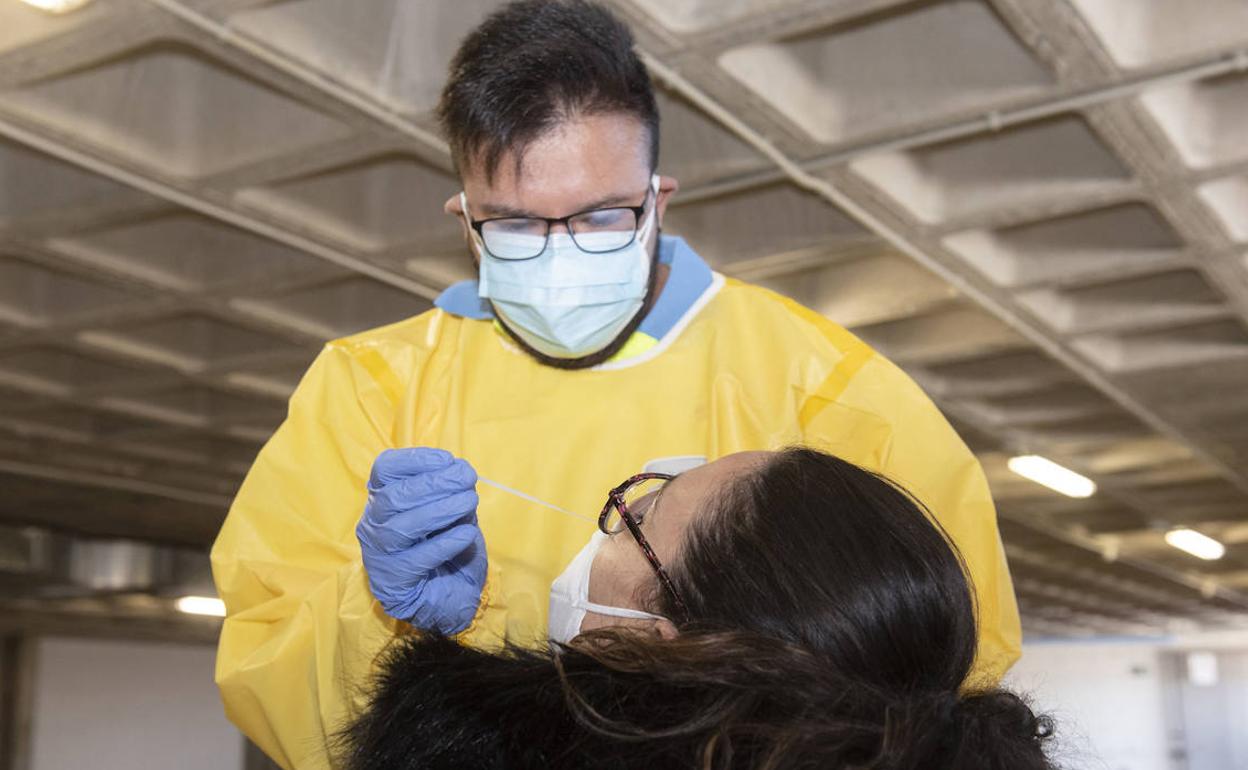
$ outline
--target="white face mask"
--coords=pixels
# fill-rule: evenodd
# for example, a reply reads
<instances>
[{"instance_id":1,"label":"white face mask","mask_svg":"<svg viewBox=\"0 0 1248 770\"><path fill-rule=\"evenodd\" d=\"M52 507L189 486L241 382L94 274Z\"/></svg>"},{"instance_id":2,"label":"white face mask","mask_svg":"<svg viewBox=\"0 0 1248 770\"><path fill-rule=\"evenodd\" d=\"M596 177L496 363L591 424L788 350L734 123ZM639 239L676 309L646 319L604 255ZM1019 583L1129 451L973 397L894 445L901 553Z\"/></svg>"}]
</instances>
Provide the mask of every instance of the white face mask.
<instances>
[{"instance_id":1,"label":"white face mask","mask_svg":"<svg viewBox=\"0 0 1248 770\"><path fill-rule=\"evenodd\" d=\"M550 640L567 644L581 632L581 627L587 611L609 616L625 618L663 620L661 616L639 610L596 604L588 600L590 574L595 555L608 536L600 531L596 531L585 546L571 561L560 576L551 585L548 630Z\"/></svg>"},{"instance_id":2,"label":"white face mask","mask_svg":"<svg viewBox=\"0 0 1248 770\"><path fill-rule=\"evenodd\" d=\"M605 348L626 328L643 306L650 280L651 260L646 243L655 225L657 202L652 203L631 245L610 253L586 253L567 233L552 233L545 240L545 249L535 258L524 260L505 260L492 257L475 231L471 233L481 256L478 288L480 297L489 299L496 313L527 345L548 356L564 358L580 357ZM509 240L523 242L535 239L529 235L512 235ZM650 188L657 196L660 178L653 174ZM588 246L595 235L578 236ZM468 212L466 197L461 192L461 207Z\"/></svg>"}]
</instances>

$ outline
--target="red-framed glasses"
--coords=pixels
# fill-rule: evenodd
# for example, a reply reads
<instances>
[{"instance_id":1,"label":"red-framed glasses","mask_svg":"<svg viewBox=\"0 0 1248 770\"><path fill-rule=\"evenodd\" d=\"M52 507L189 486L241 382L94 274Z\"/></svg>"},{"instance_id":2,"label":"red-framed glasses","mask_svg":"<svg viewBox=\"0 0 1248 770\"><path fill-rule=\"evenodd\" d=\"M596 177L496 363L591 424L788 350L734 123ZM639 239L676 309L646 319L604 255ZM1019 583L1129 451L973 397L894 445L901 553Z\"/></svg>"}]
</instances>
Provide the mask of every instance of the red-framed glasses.
<instances>
[{"instance_id":1,"label":"red-framed glasses","mask_svg":"<svg viewBox=\"0 0 1248 770\"><path fill-rule=\"evenodd\" d=\"M689 617L687 606L676 590L674 584L641 531L640 523L654 504L663 485L675 477L671 474L655 473L642 473L631 477L610 491L606 502L599 517L599 529L609 536L626 528L640 547L664 588L669 594L685 619Z\"/></svg>"}]
</instances>

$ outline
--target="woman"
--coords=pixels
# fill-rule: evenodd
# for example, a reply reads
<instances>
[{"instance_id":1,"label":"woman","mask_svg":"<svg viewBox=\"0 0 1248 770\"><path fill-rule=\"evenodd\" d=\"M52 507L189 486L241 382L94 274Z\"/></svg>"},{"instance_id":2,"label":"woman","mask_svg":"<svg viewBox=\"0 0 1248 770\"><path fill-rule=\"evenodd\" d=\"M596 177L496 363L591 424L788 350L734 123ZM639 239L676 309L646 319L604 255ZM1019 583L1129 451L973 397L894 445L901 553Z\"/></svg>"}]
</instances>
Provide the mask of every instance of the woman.
<instances>
[{"instance_id":1,"label":"woman","mask_svg":"<svg viewBox=\"0 0 1248 770\"><path fill-rule=\"evenodd\" d=\"M1043 749L1052 727L1014 694L966 685L977 640L972 597L959 556L917 502L884 478L809 448L733 455L667 481L645 473L612 491L595 536L552 589L552 636L579 634L547 652L512 649L493 655L435 636L412 637L389 652L368 708L342 735L343 765L354 770L442 767L507 768L546 767L960 769L1025 770L1051 768Z\"/></svg>"}]
</instances>

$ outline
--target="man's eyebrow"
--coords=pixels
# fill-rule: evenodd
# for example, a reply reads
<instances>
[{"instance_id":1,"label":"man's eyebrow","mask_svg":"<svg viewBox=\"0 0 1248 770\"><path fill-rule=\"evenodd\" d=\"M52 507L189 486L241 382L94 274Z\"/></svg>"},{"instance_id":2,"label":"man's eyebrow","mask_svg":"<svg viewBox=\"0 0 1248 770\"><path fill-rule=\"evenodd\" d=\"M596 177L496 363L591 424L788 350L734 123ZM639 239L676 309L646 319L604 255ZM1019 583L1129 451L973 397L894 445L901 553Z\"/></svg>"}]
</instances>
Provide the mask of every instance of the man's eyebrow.
<instances>
[{"instance_id":1,"label":"man's eyebrow","mask_svg":"<svg viewBox=\"0 0 1248 770\"><path fill-rule=\"evenodd\" d=\"M505 205L486 202L479 205L479 209L484 218L519 218L519 217L544 219L544 217L530 210ZM635 194L612 194L590 202L577 210L568 214L570 215L596 209L623 206L630 203L636 198Z\"/></svg>"},{"instance_id":2,"label":"man's eyebrow","mask_svg":"<svg viewBox=\"0 0 1248 770\"><path fill-rule=\"evenodd\" d=\"M484 218L503 217L536 217L536 214L527 210L499 204L484 203L479 206L480 212Z\"/></svg>"}]
</instances>

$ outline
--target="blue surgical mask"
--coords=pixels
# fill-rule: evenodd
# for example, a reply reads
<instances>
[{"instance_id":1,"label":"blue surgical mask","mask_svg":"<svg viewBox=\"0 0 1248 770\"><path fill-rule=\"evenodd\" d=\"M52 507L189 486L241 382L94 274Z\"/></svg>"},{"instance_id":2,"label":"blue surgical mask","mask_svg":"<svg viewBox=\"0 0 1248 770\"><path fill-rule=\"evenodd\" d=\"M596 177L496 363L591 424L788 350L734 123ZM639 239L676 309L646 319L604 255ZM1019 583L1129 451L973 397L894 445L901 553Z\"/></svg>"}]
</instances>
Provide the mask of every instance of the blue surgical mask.
<instances>
[{"instance_id":1,"label":"blue surgical mask","mask_svg":"<svg viewBox=\"0 0 1248 770\"><path fill-rule=\"evenodd\" d=\"M473 233L481 255L479 296L489 299L501 320L532 348L550 357L573 358L591 354L606 347L623 331L642 308L650 279L651 259L645 246L653 227L657 205L652 205L630 246L607 254L582 251L567 233L551 233L540 256L522 261L496 259ZM650 185L657 196L659 176L653 175ZM510 237L520 240L536 238L530 235L517 234ZM583 243L594 235L577 236ZM461 204L467 212L467 204L461 193Z\"/></svg>"}]
</instances>

